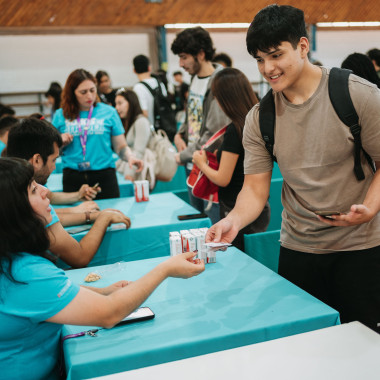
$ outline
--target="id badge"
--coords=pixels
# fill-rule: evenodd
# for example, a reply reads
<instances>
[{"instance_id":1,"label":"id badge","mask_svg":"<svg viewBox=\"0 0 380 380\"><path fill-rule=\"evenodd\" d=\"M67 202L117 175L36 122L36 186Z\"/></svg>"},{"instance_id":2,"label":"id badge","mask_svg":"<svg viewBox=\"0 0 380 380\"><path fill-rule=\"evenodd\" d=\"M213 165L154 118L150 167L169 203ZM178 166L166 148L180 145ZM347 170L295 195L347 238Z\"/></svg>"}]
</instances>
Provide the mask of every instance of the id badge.
<instances>
[{"instance_id":1,"label":"id badge","mask_svg":"<svg viewBox=\"0 0 380 380\"><path fill-rule=\"evenodd\" d=\"M86 171L90 169L90 163L91 162L88 161L84 162L78 163L78 170L81 171Z\"/></svg>"}]
</instances>

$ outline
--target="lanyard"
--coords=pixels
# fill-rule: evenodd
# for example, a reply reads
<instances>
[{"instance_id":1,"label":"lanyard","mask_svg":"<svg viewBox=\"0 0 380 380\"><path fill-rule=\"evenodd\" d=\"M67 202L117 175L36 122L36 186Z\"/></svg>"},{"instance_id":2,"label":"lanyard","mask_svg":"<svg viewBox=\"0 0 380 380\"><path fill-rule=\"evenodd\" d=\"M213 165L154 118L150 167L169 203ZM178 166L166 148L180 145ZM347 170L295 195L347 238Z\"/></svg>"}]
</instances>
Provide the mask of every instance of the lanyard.
<instances>
[{"instance_id":1,"label":"lanyard","mask_svg":"<svg viewBox=\"0 0 380 380\"><path fill-rule=\"evenodd\" d=\"M88 335L92 337L96 337L97 336L96 334L99 330L103 329L101 328L97 329L93 329L86 331L81 332L74 334L70 334L65 336L61 338L62 342L68 339L74 338L86 335Z\"/></svg>"},{"instance_id":2,"label":"lanyard","mask_svg":"<svg viewBox=\"0 0 380 380\"><path fill-rule=\"evenodd\" d=\"M81 125L80 118L79 115L77 119L80 141L82 147L83 157L83 161L85 160L86 152L87 137L90 121L92 117L93 109L94 108L93 105L92 105L89 111L88 117L86 122L86 126L84 128L83 135Z\"/></svg>"}]
</instances>

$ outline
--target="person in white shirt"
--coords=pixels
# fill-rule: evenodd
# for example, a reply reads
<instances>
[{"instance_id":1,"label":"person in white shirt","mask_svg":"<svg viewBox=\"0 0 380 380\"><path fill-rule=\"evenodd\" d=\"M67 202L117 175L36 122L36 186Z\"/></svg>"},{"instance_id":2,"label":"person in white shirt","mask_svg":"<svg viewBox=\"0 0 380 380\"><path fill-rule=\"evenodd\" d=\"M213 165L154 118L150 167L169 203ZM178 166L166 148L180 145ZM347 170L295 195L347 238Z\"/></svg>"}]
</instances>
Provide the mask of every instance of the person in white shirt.
<instances>
[{"instance_id":1,"label":"person in white shirt","mask_svg":"<svg viewBox=\"0 0 380 380\"><path fill-rule=\"evenodd\" d=\"M134 84L133 91L138 95L139 102L143 112L143 115L147 117L152 125L154 125L154 101L153 97L148 88L139 82L146 82L153 90L158 87L159 83L157 79L151 76L151 70L149 58L144 55L137 55L133 60L134 71L138 78L139 83ZM165 87L163 83L160 83L163 95L167 96L167 92Z\"/></svg>"}]
</instances>

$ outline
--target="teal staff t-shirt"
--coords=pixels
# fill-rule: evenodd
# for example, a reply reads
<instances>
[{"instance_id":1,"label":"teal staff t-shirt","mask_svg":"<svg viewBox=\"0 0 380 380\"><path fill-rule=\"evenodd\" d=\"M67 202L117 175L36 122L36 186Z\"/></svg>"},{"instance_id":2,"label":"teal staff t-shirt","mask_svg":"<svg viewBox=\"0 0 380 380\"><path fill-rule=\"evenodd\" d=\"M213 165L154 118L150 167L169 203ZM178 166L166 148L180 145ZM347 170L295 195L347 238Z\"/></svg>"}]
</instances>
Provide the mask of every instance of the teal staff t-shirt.
<instances>
[{"instance_id":1,"label":"teal staff t-shirt","mask_svg":"<svg viewBox=\"0 0 380 380\"><path fill-rule=\"evenodd\" d=\"M55 315L67 306L79 292L80 287L72 282L66 275L64 271L45 258L27 253L21 253L14 258L12 265L13 278L19 282L14 282L2 273L0 277L0 292L1 296L0 309L0 373L2 379L50 379L57 378L57 366L59 355L59 347L62 325L44 322Z\"/></svg>"},{"instance_id":2,"label":"teal staff t-shirt","mask_svg":"<svg viewBox=\"0 0 380 380\"><path fill-rule=\"evenodd\" d=\"M5 148L6 146L6 145L5 143L0 140L0 157L2 152Z\"/></svg>"},{"instance_id":3,"label":"teal staff t-shirt","mask_svg":"<svg viewBox=\"0 0 380 380\"><path fill-rule=\"evenodd\" d=\"M63 148L62 161L63 168L70 168L78 171L78 164L84 161L90 162L90 166L89 170L101 170L109 168L115 168L115 163L112 157L113 152L112 148L111 137L124 134L124 129L117 111L112 107L103 103L97 103L93 110L92 119L88 120L89 111L81 111L79 115L82 133L88 124L88 128L86 151L85 161L83 159L83 152L80 140L80 136L77 119L69 120L64 118L62 109L57 110L54 116L52 123L59 131L61 134L65 133L69 133L74 136L72 143Z\"/></svg>"}]
</instances>

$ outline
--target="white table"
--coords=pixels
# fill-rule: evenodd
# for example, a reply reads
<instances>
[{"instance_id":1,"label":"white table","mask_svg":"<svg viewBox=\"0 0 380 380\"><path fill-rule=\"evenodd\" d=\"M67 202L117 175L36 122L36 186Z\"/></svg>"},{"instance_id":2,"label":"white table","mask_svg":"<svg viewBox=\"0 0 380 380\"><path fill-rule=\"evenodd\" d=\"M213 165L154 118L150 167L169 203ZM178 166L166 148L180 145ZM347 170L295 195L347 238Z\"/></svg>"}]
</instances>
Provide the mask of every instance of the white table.
<instances>
[{"instance_id":1,"label":"white table","mask_svg":"<svg viewBox=\"0 0 380 380\"><path fill-rule=\"evenodd\" d=\"M156 379L175 380L208 380L212 379L225 380L239 379L276 380L293 380L297 379L318 380L380 380L380 336L357 321L345 324L261 343L246 346L191 358L97 378L98 379L117 380L121 379L136 380Z\"/></svg>"}]
</instances>

